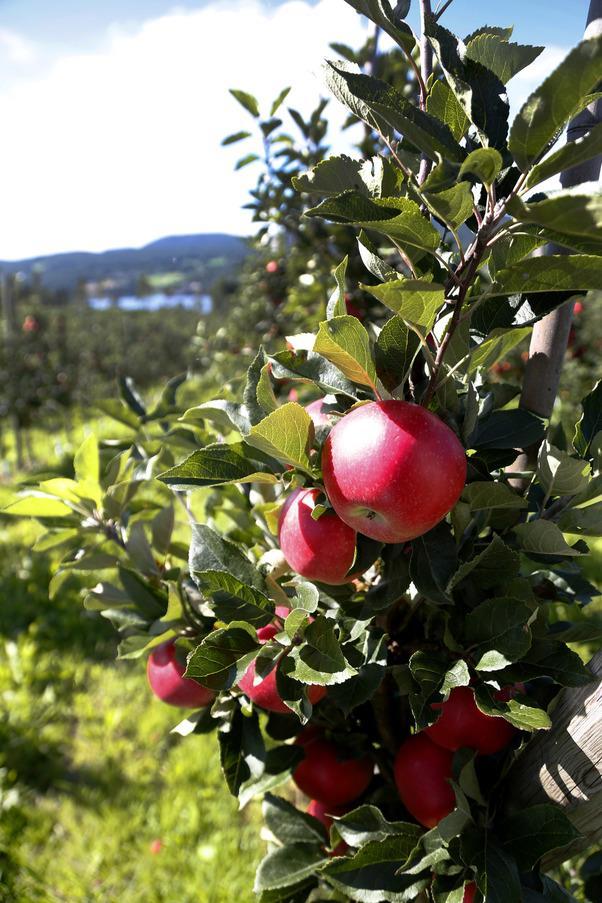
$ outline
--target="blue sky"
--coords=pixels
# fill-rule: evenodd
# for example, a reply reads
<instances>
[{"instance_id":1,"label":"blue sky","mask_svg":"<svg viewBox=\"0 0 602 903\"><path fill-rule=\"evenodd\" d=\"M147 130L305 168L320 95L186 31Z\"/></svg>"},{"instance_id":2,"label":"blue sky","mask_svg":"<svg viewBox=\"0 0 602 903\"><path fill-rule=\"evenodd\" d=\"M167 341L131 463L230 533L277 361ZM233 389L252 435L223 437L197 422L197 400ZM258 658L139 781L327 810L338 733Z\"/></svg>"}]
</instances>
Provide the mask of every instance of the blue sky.
<instances>
[{"instance_id":1,"label":"blue sky","mask_svg":"<svg viewBox=\"0 0 602 903\"><path fill-rule=\"evenodd\" d=\"M227 93L228 87L243 87L268 103L283 85L292 84L291 102L309 112L320 93L319 67L331 40L359 44L366 25L343 0L116 0L0 0L0 120L3 124L3 164L0 170L0 195L3 200L0 260L78 249L93 250L141 244L167 234L209 231L250 232L248 214L240 209L253 178L252 168L233 174L236 149L219 149L222 136L245 126L244 115ZM515 40L550 47L531 70L511 81L511 99L515 108L582 35L588 0L507 0L503 3L454 0L442 22L462 35L482 24L515 24ZM416 26L417 0L409 20Z\"/></svg>"}]
</instances>

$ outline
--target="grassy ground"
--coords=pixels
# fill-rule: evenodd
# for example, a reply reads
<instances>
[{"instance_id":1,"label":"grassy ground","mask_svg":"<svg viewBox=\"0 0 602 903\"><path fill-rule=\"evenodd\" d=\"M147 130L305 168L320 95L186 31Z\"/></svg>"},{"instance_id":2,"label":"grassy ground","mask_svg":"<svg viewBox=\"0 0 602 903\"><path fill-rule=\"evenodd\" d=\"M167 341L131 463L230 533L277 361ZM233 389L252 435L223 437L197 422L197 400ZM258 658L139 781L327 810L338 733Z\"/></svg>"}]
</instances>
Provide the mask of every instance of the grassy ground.
<instances>
[{"instance_id":1,"label":"grassy ground","mask_svg":"<svg viewBox=\"0 0 602 903\"><path fill-rule=\"evenodd\" d=\"M253 873L264 848L259 836L259 811L251 805L241 813L225 788L220 772L215 736L195 736L183 739L168 733L182 715L150 697L142 662L115 662L115 644L111 626L96 615L85 612L74 590L52 603L47 600L48 561L28 553L36 527L23 523L0 524L0 900L4 903L39 901L155 903L166 901L217 903L252 900Z\"/></svg>"}]
</instances>

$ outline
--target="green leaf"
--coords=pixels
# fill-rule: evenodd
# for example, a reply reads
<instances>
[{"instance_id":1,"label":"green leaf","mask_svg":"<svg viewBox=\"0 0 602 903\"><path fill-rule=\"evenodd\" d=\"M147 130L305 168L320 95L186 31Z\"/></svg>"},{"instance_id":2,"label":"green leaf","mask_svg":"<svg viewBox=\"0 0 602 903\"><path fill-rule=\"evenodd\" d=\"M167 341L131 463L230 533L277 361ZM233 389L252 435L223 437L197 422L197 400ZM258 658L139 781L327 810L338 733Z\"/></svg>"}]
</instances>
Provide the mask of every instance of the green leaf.
<instances>
[{"instance_id":1,"label":"green leaf","mask_svg":"<svg viewBox=\"0 0 602 903\"><path fill-rule=\"evenodd\" d=\"M274 458L265 455L245 441L231 444L221 443L207 446L194 452L183 463L171 468L158 476L160 480L176 490L185 490L195 487L215 486L233 482L238 483L254 482L265 483L275 483L279 480L273 471L280 472L284 469Z\"/></svg>"},{"instance_id":2,"label":"green leaf","mask_svg":"<svg viewBox=\"0 0 602 903\"><path fill-rule=\"evenodd\" d=\"M346 843L355 848L362 847L371 842L380 842L391 836L399 836L405 839L406 847L410 854L422 836L422 830L418 825L402 822L390 822L386 820L380 809L375 806L365 804L337 818L335 823L339 834Z\"/></svg>"},{"instance_id":3,"label":"green leaf","mask_svg":"<svg viewBox=\"0 0 602 903\"><path fill-rule=\"evenodd\" d=\"M98 485L100 477L100 461L98 445L98 440L94 434L90 434L83 442L76 453L74 459L74 468L76 480L81 483Z\"/></svg>"},{"instance_id":4,"label":"green leaf","mask_svg":"<svg viewBox=\"0 0 602 903\"><path fill-rule=\"evenodd\" d=\"M460 141L466 133L470 125L470 120L450 87L444 80L435 81L427 98L427 112L447 125L456 141Z\"/></svg>"},{"instance_id":5,"label":"green leaf","mask_svg":"<svg viewBox=\"0 0 602 903\"><path fill-rule=\"evenodd\" d=\"M194 571L195 582L205 593L213 597L213 608L218 619L226 623L234 621L243 621L251 624L256 627L261 627L270 623L274 616L275 610L274 603L261 591L244 583L225 571Z\"/></svg>"},{"instance_id":6,"label":"green leaf","mask_svg":"<svg viewBox=\"0 0 602 903\"><path fill-rule=\"evenodd\" d=\"M591 682L593 677L578 655L567 647L564 643L553 639L535 639L529 651L522 660L505 671L503 680L529 680L541 676L548 676L562 686L582 686Z\"/></svg>"},{"instance_id":7,"label":"green leaf","mask_svg":"<svg viewBox=\"0 0 602 903\"><path fill-rule=\"evenodd\" d=\"M247 438L250 443L265 453L283 462L311 473L309 454L314 438L314 428L310 417L302 406L293 401L284 405L253 426Z\"/></svg>"},{"instance_id":8,"label":"green leaf","mask_svg":"<svg viewBox=\"0 0 602 903\"><path fill-rule=\"evenodd\" d=\"M503 162L501 154L494 148L478 148L471 152L463 163L460 169L460 178L470 173L474 176L486 186L490 187L498 176L503 166Z\"/></svg>"},{"instance_id":9,"label":"green leaf","mask_svg":"<svg viewBox=\"0 0 602 903\"><path fill-rule=\"evenodd\" d=\"M490 369L499 359L507 356L509 352L527 338L531 333L531 327L510 330L503 328L494 329L487 338L476 348L471 351L467 371L469 375L474 374L479 368Z\"/></svg>"},{"instance_id":10,"label":"green leaf","mask_svg":"<svg viewBox=\"0 0 602 903\"><path fill-rule=\"evenodd\" d=\"M402 20L406 18L410 4L409 0L399 0L393 8L389 0L346 0L346 2L358 12L370 19L391 37L393 41L403 47L406 52L411 52L416 44L416 40L410 27Z\"/></svg>"},{"instance_id":11,"label":"green leaf","mask_svg":"<svg viewBox=\"0 0 602 903\"><path fill-rule=\"evenodd\" d=\"M235 165L235 171L238 171L243 168L250 164L259 160L261 158L255 153L250 153L239 159Z\"/></svg>"},{"instance_id":12,"label":"green leaf","mask_svg":"<svg viewBox=\"0 0 602 903\"><path fill-rule=\"evenodd\" d=\"M259 648L254 629L249 626L232 624L228 627L214 630L205 637L189 657L185 676L196 680L204 686L217 691L233 686L240 677Z\"/></svg>"},{"instance_id":13,"label":"green leaf","mask_svg":"<svg viewBox=\"0 0 602 903\"><path fill-rule=\"evenodd\" d=\"M319 328L314 347L315 351L335 364L347 378L358 384L374 387L376 379L376 372L374 362L372 358L368 333L361 323L354 317L345 315L335 316L331 320L321 322Z\"/></svg>"},{"instance_id":14,"label":"green leaf","mask_svg":"<svg viewBox=\"0 0 602 903\"><path fill-rule=\"evenodd\" d=\"M268 404L268 409L264 409L258 397L258 388L265 368L268 362L268 358L263 348L264 347L260 347L248 370L243 394L244 408L252 425L259 423L271 410Z\"/></svg>"},{"instance_id":15,"label":"green leaf","mask_svg":"<svg viewBox=\"0 0 602 903\"><path fill-rule=\"evenodd\" d=\"M487 545L484 550L467 562L464 562L454 574L448 584L447 591L450 592L462 583L468 577L479 587L483 589L489 589L515 576L519 572L520 562L518 553L510 549L496 533Z\"/></svg>"},{"instance_id":16,"label":"green leaf","mask_svg":"<svg viewBox=\"0 0 602 903\"><path fill-rule=\"evenodd\" d=\"M505 850L498 845L489 832L471 825L462 835L460 845L462 859L466 866L477 871L477 885L488 903L523 903L523 896L516 862Z\"/></svg>"},{"instance_id":17,"label":"green leaf","mask_svg":"<svg viewBox=\"0 0 602 903\"><path fill-rule=\"evenodd\" d=\"M468 686L470 682L471 678L470 672L467 664L464 660L460 659L450 668L446 671L445 676L440 688L440 692L445 695L454 688L461 686Z\"/></svg>"},{"instance_id":18,"label":"green leaf","mask_svg":"<svg viewBox=\"0 0 602 903\"><path fill-rule=\"evenodd\" d=\"M369 230L379 232L409 247L434 253L440 242L440 235L421 213L418 204L406 198L385 198L369 199L355 191L348 191L336 197L327 199L318 206L306 211L306 216L319 216L334 222L353 224Z\"/></svg>"},{"instance_id":19,"label":"green leaf","mask_svg":"<svg viewBox=\"0 0 602 903\"><path fill-rule=\"evenodd\" d=\"M256 119L259 115L259 109L257 100L254 96L242 90L234 89L229 89L229 92L241 105L246 110Z\"/></svg>"},{"instance_id":20,"label":"green leaf","mask_svg":"<svg viewBox=\"0 0 602 903\"><path fill-rule=\"evenodd\" d=\"M226 146L236 143L251 136L251 133L247 131L239 131L229 135L222 140L221 145Z\"/></svg>"},{"instance_id":21,"label":"green leaf","mask_svg":"<svg viewBox=\"0 0 602 903\"><path fill-rule=\"evenodd\" d=\"M257 870L254 889L255 893L292 886L313 875L316 871L326 860L326 855L318 844L312 845L305 843L291 843L273 850L262 860Z\"/></svg>"},{"instance_id":22,"label":"green leaf","mask_svg":"<svg viewBox=\"0 0 602 903\"><path fill-rule=\"evenodd\" d=\"M477 481L467 485L462 493L462 499L469 504L472 512L492 509L523 509L529 507L526 499L519 495L506 484L498 482L481 482Z\"/></svg>"},{"instance_id":23,"label":"green leaf","mask_svg":"<svg viewBox=\"0 0 602 903\"><path fill-rule=\"evenodd\" d=\"M539 46L521 45L509 42L501 36L494 34L480 34L471 39L466 46L466 57L486 67L497 75L504 85L520 71L532 63L542 52L545 47Z\"/></svg>"},{"instance_id":24,"label":"green leaf","mask_svg":"<svg viewBox=\"0 0 602 903\"><path fill-rule=\"evenodd\" d=\"M527 100L512 124L509 139L509 148L519 168L524 172L532 165L558 136L562 129L577 111L583 108L587 95L594 90L602 79L602 37L598 36L584 40L572 50L560 65Z\"/></svg>"},{"instance_id":25,"label":"green leaf","mask_svg":"<svg viewBox=\"0 0 602 903\"><path fill-rule=\"evenodd\" d=\"M404 279L398 279L375 286L362 285L363 289L369 292L383 304L397 313L406 322L422 327L422 331L429 332L434 324L437 313L444 303L445 289L442 285L422 280Z\"/></svg>"},{"instance_id":26,"label":"green leaf","mask_svg":"<svg viewBox=\"0 0 602 903\"><path fill-rule=\"evenodd\" d=\"M372 127L380 123L384 123L433 160L444 159L461 162L465 154L447 126L438 119L411 103L399 92L386 82L343 68L343 64L326 62L326 78L330 89L336 98Z\"/></svg>"},{"instance_id":27,"label":"green leaf","mask_svg":"<svg viewBox=\"0 0 602 903\"><path fill-rule=\"evenodd\" d=\"M535 166L529 172L525 184L525 188L530 188L567 169L585 162L602 153L602 122L592 126L591 131L585 135L567 143Z\"/></svg>"},{"instance_id":28,"label":"green leaf","mask_svg":"<svg viewBox=\"0 0 602 903\"><path fill-rule=\"evenodd\" d=\"M430 208L438 218L448 225L454 231L461 225L473 214L474 201L470 187L467 182L463 181L445 190L434 192L425 192L425 198Z\"/></svg>"},{"instance_id":29,"label":"green leaf","mask_svg":"<svg viewBox=\"0 0 602 903\"><path fill-rule=\"evenodd\" d=\"M327 839L325 830L319 821L306 813L301 812L289 801L267 792L263 800L262 813L267 827L281 844L298 843L324 844Z\"/></svg>"},{"instance_id":30,"label":"green leaf","mask_svg":"<svg viewBox=\"0 0 602 903\"><path fill-rule=\"evenodd\" d=\"M377 339L374 350L376 371L379 378L387 390L392 391L403 384L407 378L417 353L420 347L420 340L414 331L409 329L401 316L395 316L386 322Z\"/></svg>"},{"instance_id":31,"label":"green leaf","mask_svg":"<svg viewBox=\"0 0 602 903\"><path fill-rule=\"evenodd\" d=\"M357 238L358 248L363 264L370 273L383 282L392 279L397 279L398 275L396 270L384 261L379 256L376 248L369 238L366 233L362 230Z\"/></svg>"},{"instance_id":32,"label":"green leaf","mask_svg":"<svg viewBox=\"0 0 602 903\"><path fill-rule=\"evenodd\" d=\"M252 777L260 775L263 769L263 762L265 758L265 748L256 713L246 717L240 709L236 709L230 722L223 723L218 732L218 736L220 751L220 762L226 783L232 795L237 796L241 785Z\"/></svg>"},{"instance_id":33,"label":"green leaf","mask_svg":"<svg viewBox=\"0 0 602 903\"><path fill-rule=\"evenodd\" d=\"M495 411L487 417L478 421L476 429L468 440L468 446L477 449L520 449L540 441L545 431L545 422L530 411L519 409L514 409L506 411Z\"/></svg>"},{"instance_id":34,"label":"green leaf","mask_svg":"<svg viewBox=\"0 0 602 903\"><path fill-rule=\"evenodd\" d=\"M433 601L445 604L451 600L446 589L452 576L457 571L457 552L456 545L449 527L446 523L442 523L412 542L412 551L410 563L410 575L413 582L420 592Z\"/></svg>"},{"instance_id":35,"label":"green leaf","mask_svg":"<svg viewBox=\"0 0 602 903\"><path fill-rule=\"evenodd\" d=\"M537 478L548 496L575 495L585 489L589 482L588 478L589 466L584 460L574 458L557 448L546 440L540 448L537 466Z\"/></svg>"},{"instance_id":36,"label":"green leaf","mask_svg":"<svg viewBox=\"0 0 602 903\"><path fill-rule=\"evenodd\" d=\"M251 426L248 412L245 406L221 399L215 399L186 410L180 420L184 422L214 422L221 432L226 433L233 429L243 434L247 433Z\"/></svg>"},{"instance_id":37,"label":"green leaf","mask_svg":"<svg viewBox=\"0 0 602 903\"><path fill-rule=\"evenodd\" d=\"M305 629L303 645L293 647L289 657L294 663L294 668L289 670L288 675L299 682L309 684L317 684L325 686L342 682L357 673L356 669L351 667L344 656L339 642L335 634L333 622L322 615L318 615L314 621Z\"/></svg>"},{"instance_id":38,"label":"green leaf","mask_svg":"<svg viewBox=\"0 0 602 903\"><path fill-rule=\"evenodd\" d=\"M275 379L291 379L314 384L326 394L343 394L357 401L357 389L352 382L345 377L342 372L322 355L312 352L300 352L284 351L276 354L270 360L272 364L272 373Z\"/></svg>"},{"instance_id":39,"label":"green leaf","mask_svg":"<svg viewBox=\"0 0 602 903\"><path fill-rule=\"evenodd\" d=\"M505 98L505 88L499 78L491 71L478 62L463 56L464 48L458 38L432 20L427 25L426 32L431 42L449 85L466 114L482 135L483 143L502 148L504 146L507 132L508 104Z\"/></svg>"},{"instance_id":40,"label":"green leaf","mask_svg":"<svg viewBox=\"0 0 602 903\"><path fill-rule=\"evenodd\" d=\"M290 87L286 87L282 89L272 104L270 111L270 116L274 116L274 115L288 95L291 89Z\"/></svg>"},{"instance_id":41,"label":"green leaf","mask_svg":"<svg viewBox=\"0 0 602 903\"><path fill-rule=\"evenodd\" d=\"M345 280L348 263L348 256L346 255L342 262L338 265L334 271L334 275L337 285L328 302L326 311L328 320L338 316L346 316L345 294L346 288Z\"/></svg>"},{"instance_id":42,"label":"green leaf","mask_svg":"<svg viewBox=\"0 0 602 903\"><path fill-rule=\"evenodd\" d=\"M593 439L602 429L602 380L596 384L594 388L582 401L582 415L576 426L573 442L576 451L583 457L589 457Z\"/></svg>"},{"instance_id":43,"label":"green leaf","mask_svg":"<svg viewBox=\"0 0 602 903\"><path fill-rule=\"evenodd\" d=\"M551 721L550 717L545 710L541 708L533 701L520 701L517 699L512 699L504 704L504 710L502 711L492 709L488 711L482 704L482 700L478 697L479 707L487 713L495 715L502 715L507 721L520 730L531 732L542 730L549 730L551 727Z\"/></svg>"},{"instance_id":44,"label":"green leaf","mask_svg":"<svg viewBox=\"0 0 602 903\"><path fill-rule=\"evenodd\" d=\"M335 196L349 190L355 190L369 197L380 197L383 193L383 182L390 164L384 158L375 156L366 160L354 159L346 155L330 156L321 161L309 171L293 178L292 182L295 189L300 192L315 193L327 197ZM388 182L394 181L389 175Z\"/></svg>"},{"instance_id":45,"label":"green leaf","mask_svg":"<svg viewBox=\"0 0 602 903\"><path fill-rule=\"evenodd\" d=\"M549 255L529 258L498 272L495 283L490 293L493 296L502 294L507 295L522 292L550 292L567 290L573 292L586 291L599 288L602 281L602 258L593 255L578 254L574 255Z\"/></svg>"},{"instance_id":46,"label":"green leaf","mask_svg":"<svg viewBox=\"0 0 602 903\"><path fill-rule=\"evenodd\" d=\"M420 891L426 888L432 880L430 869L417 876L398 873L401 865L406 861L412 852L416 843L414 833L399 835L388 836L381 840L367 843L351 857L336 857L327 864L322 871L330 884L360 903L405 903L416 898Z\"/></svg>"},{"instance_id":47,"label":"green leaf","mask_svg":"<svg viewBox=\"0 0 602 903\"><path fill-rule=\"evenodd\" d=\"M553 850L561 849L581 836L561 808L552 804L545 803L525 808L505 819L500 828L504 848L515 858L521 871L531 871L542 857Z\"/></svg>"},{"instance_id":48,"label":"green leaf","mask_svg":"<svg viewBox=\"0 0 602 903\"><path fill-rule=\"evenodd\" d=\"M518 600L506 597L485 600L466 616L464 626L466 643L476 646L475 656L478 660L475 668L485 671L499 670L522 657L531 646L531 633L527 623L532 615L531 609ZM494 651L500 655L497 659L487 654Z\"/></svg>"},{"instance_id":49,"label":"green leaf","mask_svg":"<svg viewBox=\"0 0 602 903\"><path fill-rule=\"evenodd\" d=\"M598 503L581 509L570 509L562 514L558 524L562 532L576 534L586 536L602 536L602 504Z\"/></svg>"},{"instance_id":50,"label":"green leaf","mask_svg":"<svg viewBox=\"0 0 602 903\"><path fill-rule=\"evenodd\" d=\"M264 588L263 578L253 563L242 553L238 547L205 524L193 524L189 558L189 568L192 576L210 571L219 571L227 573L233 576L238 580L263 592Z\"/></svg>"},{"instance_id":51,"label":"green leaf","mask_svg":"<svg viewBox=\"0 0 602 903\"><path fill-rule=\"evenodd\" d=\"M514 532L518 537L523 552L528 555L571 557L579 557L582 553L576 549L571 548L566 542L560 530L557 525L548 520L537 519L526 524L520 525L513 528Z\"/></svg>"},{"instance_id":52,"label":"green leaf","mask_svg":"<svg viewBox=\"0 0 602 903\"><path fill-rule=\"evenodd\" d=\"M571 190L566 192L558 192L551 197L534 203L525 204L518 198L514 198L508 205L508 212L523 222L536 223L559 234L585 236L596 235L602 225L602 195L577 194Z\"/></svg>"},{"instance_id":53,"label":"green leaf","mask_svg":"<svg viewBox=\"0 0 602 903\"><path fill-rule=\"evenodd\" d=\"M73 515L73 509L60 500L52 497L43 495L32 491L18 499L2 510L2 514L30 517L51 518L60 517L64 517Z\"/></svg>"}]
</instances>

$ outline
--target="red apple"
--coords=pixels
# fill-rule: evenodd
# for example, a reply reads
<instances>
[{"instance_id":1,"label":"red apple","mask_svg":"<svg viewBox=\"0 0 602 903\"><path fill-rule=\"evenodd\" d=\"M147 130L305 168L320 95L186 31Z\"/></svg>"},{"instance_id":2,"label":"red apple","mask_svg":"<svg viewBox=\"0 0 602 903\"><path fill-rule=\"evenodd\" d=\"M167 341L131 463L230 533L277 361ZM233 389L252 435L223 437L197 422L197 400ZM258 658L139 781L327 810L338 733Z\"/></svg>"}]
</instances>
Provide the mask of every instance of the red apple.
<instances>
[{"instance_id":1,"label":"red apple","mask_svg":"<svg viewBox=\"0 0 602 903\"><path fill-rule=\"evenodd\" d=\"M332 816L341 816L347 811L346 807L335 807L326 805L316 800L311 800L307 808L307 812L321 822L329 833L333 820ZM337 856L344 855L349 846L342 839L339 844L334 848L330 854L332 857Z\"/></svg>"},{"instance_id":2,"label":"red apple","mask_svg":"<svg viewBox=\"0 0 602 903\"><path fill-rule=\"evenodd\" d=\"M299 788L308 796L328 807L337 807L353 801L366 790L372 779L374 768L372 760L367 756L359 758L343 758L335 744L327 740L318 732L311 730L301 734L294 743L304 747L305 757L296 767L293 773L293 779Z\"/></svg>"},{"instance_id":3,"label":"red apple","mask_svg":"<svg viewBox=\"0 0 602 903\"><path fill-rule=\"evenodd\" d=\"M318 399L305 406L306 411L312 420L314 427L325 426L330 426L330 422L327 415L323 411L324 404L323 399Z\"/></svg>"},{"instance_id":4,"label":"red apple","mask_svg":"<svg viewBox=\"0 0 602 903\"><path fill-rule=\"evenodd\" d=\"M431 708L442 711L436 722L424 731L430 739L444 749L454 751L464 747L471 748L482 754L493 754L508 745L515 733L515 728L502 717L488 715L480 711L476 703L472 688L466 686L454 688L445 702L433 704Z\"/></svg>"},{"instance_id":5,"label":"red apple","mask_svg":"<svg viewBox=\"0 0 602 903\"><path fill-rule=\"evenodd\" d=\"M253 703L263 709L271 712L290 715L291 711L286 705L278 693L276 681L276 668L272 669L262 680L256 674L256 664L253 660L246 670L243 676L239 681L238 686ZM261 644L271 639L278 633L280 628L273 624L257 629L257 637ZM313 685L308 687L308 696L313 706L317 704L326 694L327 690L324 686ZM283 606L276 606L276 616L284 620L290 611Z\"/></svg>"},{"instance_id":6,"label":"red apple","mask_svg":"<svg viewBox=\"0 0 602 903\"><path fill-rule=\"evenodd\" d=\"M278 262L274 260L267 261L265 268L266 272L272 274L278 272L279 268Z\"/></svg>"},{"instance_id":7,"label":"red apple","mask_svg":"<svg viewBox=\"0 0 602 903\"><path fill-rule=\"evenodd\" d=\"M156 839L151 842L149 846L150 851L154 856L161 852L163 845L162 841L160 839Z\"/></svg>"},{"instance_id":8,"label":"red apple","mask_svg":"<svg viewBox=\"0 0 602 903\"><path fill-rule=\"evenodd\" d=\"M292 570L309 579L333 585L339 585L352 581L353 575L347 575L355 557L357 536L355 531L340 519L333 510L325 511L316 521L311 517L321 491L316 488L298 488L288 498L280 514L278 532L280 548Z\"/></svg>"},{"instance_id":9,"label":"red apple","mask_svg":"<svg viewBox=\"0 0 602 903\"><path fill-rule=\"evenodd\" d=\"M398 750L394 765L394 778L400 798L406 808L416 820L426 827L433 828L455 808L455 795L448 781L452 776L452 753L439 747L421 732L407 739Z\"/></svg>"},{"instance_id":10,"label":"red apple","mask_svg":"<svg viewBox=\"0 0 602 903\"><path fill-rule=\"evenodd\" d=\"M208 705L214 700L215 694L192 679L183 677L185 670L185 665L178 657L177 648L174 641L170 640L155 648L151 653L147 662L147 675L149 684L154 694L164 702L174 706L188 708L196 708Z\"/></svg>"},{"instance_id":11,"label":"red apple","mask_svg":"<svg viewBox=\"0 0 602 903\"><path fill-rule=\"evenodd\" d=\"M475 896L477 888L475 882L469 882L464 885L463 903L474 903Z\"/></svg>"},{"instance_id":12,"label":"red apple","mask_svg":"<svg viewBox=\"0 0 602 903\"><path fill-rule=\"evenodd\" d=\"M574 315L578 315L582 314L584 309L584 305L582 301L581 300L577 300L574 305L573 310Z\"/></svg>"},{"instance_id":13,"label":"red apple","mask_svg":"<svg viewBox=\"0 0 602 903\"><path fill-rule=\"evenodd\" d=\"M442 520L458 500L466 479L466 461L464 449L454 433L442 421L422 407L401 401L393 400L368 403L355 408L339 420L331 430L323 447L322 462L324 485L333 508L345 523L369 537L388 543L399 543L422 535Z\"/></svg>"}]
</instances>

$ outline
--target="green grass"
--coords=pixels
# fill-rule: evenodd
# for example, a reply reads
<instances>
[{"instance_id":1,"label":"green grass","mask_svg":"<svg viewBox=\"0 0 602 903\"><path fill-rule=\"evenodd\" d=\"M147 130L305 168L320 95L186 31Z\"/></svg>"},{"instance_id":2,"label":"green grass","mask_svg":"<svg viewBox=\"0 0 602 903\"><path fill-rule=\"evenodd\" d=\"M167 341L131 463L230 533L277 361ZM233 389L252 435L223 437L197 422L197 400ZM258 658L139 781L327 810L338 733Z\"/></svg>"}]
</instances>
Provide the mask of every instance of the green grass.
<instances>
[{"instance_id":1,"label":"green grass","mask_svg":"<svg viewBox=\"0 0 602 903\"><path fill-rule=\"evenodd\" d=\"M95 903L117 900L132 903L251 901L254 869L263 851L257 804L238 813L236 801L228 795L220 772L215 735L182 738L168 732L186 713L165 706L150 696L142 662L116 662L114 633L107 621L84 611L73 589L54 602L47 601L48 561L28 553L36 529L21 521L0 526L0 898L3 902L60 901ZM161 841L159 852L153 852L153 841Z\"/></svg>"}]
</instances>

